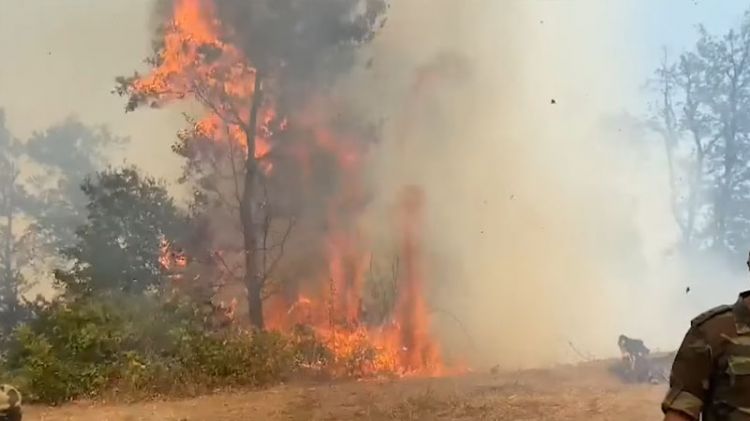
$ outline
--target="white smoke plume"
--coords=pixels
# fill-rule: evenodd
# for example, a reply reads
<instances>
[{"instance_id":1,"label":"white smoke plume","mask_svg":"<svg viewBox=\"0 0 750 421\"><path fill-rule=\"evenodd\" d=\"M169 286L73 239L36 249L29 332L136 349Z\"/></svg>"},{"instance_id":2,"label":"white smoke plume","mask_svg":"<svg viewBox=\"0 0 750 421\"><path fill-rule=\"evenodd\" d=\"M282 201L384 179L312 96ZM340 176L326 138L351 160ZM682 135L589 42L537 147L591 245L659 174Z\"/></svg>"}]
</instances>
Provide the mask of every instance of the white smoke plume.
<instances>
[{"instance_id":1,"label":"white smoke plume","mask_svg":"<svg viewBox=\"0 0 750 421\"><path fill-rule=\"evenodd\" d=\"M373 59L369 72L354 76L342 89L360 100L362 108L386 115L386 139L378 151L377 165L372 175L380 201L373 206L374 219L380 218L402 184L421 184L428 197L429 230L425 245L430 255L430 297L434 310L434 323L450 351L467 353L474 364L499 364L512 368L581 360L579 353L601 357L617 355L616 338L622 333L644 339L652 348L675 349L691 318L708 307L732 300L742 281L732 270L707 261L689 262L675 249L680 236L670 212L668 182L662 144L625 113L632 104L649 100L639 88L643 81L634 81L616 47L627 41L618 37L629 15L626 5L586 1L579 2L471 1L422 1L394 3L386 29L367 53Z\"/></svg>"}]
</instances>

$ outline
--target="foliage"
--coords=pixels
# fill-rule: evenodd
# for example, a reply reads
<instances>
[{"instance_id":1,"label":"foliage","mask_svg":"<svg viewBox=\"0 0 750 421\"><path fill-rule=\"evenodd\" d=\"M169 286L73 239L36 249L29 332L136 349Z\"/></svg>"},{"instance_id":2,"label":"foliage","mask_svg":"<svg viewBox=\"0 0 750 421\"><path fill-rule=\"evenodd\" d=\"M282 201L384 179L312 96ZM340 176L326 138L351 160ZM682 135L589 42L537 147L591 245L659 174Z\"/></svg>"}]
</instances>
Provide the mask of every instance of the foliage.
<instances>
[{"instance_id":1,"label":"foliage","mask_svg":"<svg viewBox=\"0 0 750 421\"><path fill-rule=\"evenodd\" d=\"M672 60L666 55L662 64L657 70L654 85L659 97L651 125L662 135L665 144L670 171L674 215L683 235L683 243L693 249L710 249L729 254L744 253L750 237L750 173L745 163L750 157L750 63L750 14L746 14L740 26L720 36L709 34L705 28L699 27L699 38L694 47Z\"/></svg>"},{"instance_id":2,"label":"foliage","mask_svg":"<svg viewBox=\"0 0 750 421\"><path fill-rule=\"evenodd\" d=\"M75 232L79 243L63 252L66 257L74 262L73 268L68 272L58 271L56 275L58 283L70 293L77 294L106 291L137 292L151 291L163 285L163 268L158 260L165 240L174 241L186 232L186 221L179 211L162 183L150 177L141 176L136 168L107 169L86 180L81 188L89 201L87 207L88 215L86 223Z\"/></svg>"},{"instance_id":3,"label":"foliage","mask_svg":"<svg viewBox=\"0 0 750 421\"><path fill-rule=\"evenodd\" d=\"M6 368L34 399L48 403L59 403L81 397L95 397L110 393L123 397L147 397L162 394L189 394L221 387L266 385L285 379L294 369L294 355L285 339L273 333L244 334L237 332L212 333L205 329L205 314L193 305L132 295L105 296L68 302L58 301L47 305L35 320L16 331L13 345L6 361Z\"/></svg>"}]
</instances>

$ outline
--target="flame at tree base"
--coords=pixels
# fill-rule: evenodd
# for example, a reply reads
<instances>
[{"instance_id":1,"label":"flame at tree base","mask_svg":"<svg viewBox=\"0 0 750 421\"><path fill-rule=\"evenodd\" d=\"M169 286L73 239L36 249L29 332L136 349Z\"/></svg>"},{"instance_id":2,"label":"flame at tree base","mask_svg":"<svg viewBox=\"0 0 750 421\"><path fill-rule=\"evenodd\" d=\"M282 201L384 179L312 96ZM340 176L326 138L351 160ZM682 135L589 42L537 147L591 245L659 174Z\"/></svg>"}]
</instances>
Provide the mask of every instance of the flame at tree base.
<instances>
[{"instance_id":1,"label":"flame at tree base","mask_svg":"<svg viewBox=\"0 0 750 421\"><path fill-rule=\"evenodd\" d=\"M284 305L280 300L267 302L265 310L269 328L288 333L308 333L308 339L324 348L312 356L313 363L327 370L332 376L365 377L381 375L414 376L436 376L464 370L456 368L450 370L444 366L439 347L430 332L428 309L424 296L424 274L420 243L420 230L423 202L421 190L415 187L408 187L402 193L400 210L401 256L403 264L398 278L396 303L388 322L379 326L368 326L359 319L360 313L351 309L336 308L336 303L343 303L344 308L351 300L351 291L346 295L348 299L343 301L338 298L335 284L344 284L330 278L328 297L315 300L303 295L290 305ZM354 300L361 304L361 295ZM343 319L336 318L342 314L347 316Z\"/></svg>"}]
</instances>

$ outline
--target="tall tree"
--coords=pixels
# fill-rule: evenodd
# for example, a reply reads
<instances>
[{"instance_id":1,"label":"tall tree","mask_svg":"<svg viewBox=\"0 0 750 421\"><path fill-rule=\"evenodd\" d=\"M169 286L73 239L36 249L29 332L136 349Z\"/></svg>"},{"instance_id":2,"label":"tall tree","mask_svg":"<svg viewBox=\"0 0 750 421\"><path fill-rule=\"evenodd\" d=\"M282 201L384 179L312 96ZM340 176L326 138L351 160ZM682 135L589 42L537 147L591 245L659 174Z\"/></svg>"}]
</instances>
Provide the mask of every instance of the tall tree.
<instances>
[{"instance_id":1,"label":"tall tree","mask_svg":"<svg viewBox=\"0 0 750 421\"><path fill-rule=\"evenodd\" d=\"M750 174L745 163L750 157L750 61L750 15L746 15L739 29L733 29L720 37L710 35L703 26L699 28L699 38L694 48L681 54L675 63L665 59L656 72L656 85L659 95L659 105L653 120L665 143L670 172L673 208L676 220L682 231L684 243L692 248L703 249L709 248L720 252L741 253L750 238L750 214L746 209L750 202Z\"/></svg>"},{"instance_id":2,"label":"tall tree","mask_svg":"<svg viewBox=\"0 0 750 421\"><path fill-rule=\"evenodd\" d=\"M241 144L240 165L228 164L233 171L241 230L244 268L243 281L246 289L250 322L257 327L264 328L263 298L269 271L274 268L277 257L268 258L269 244L268 233L273 224L265 167L269 158L265 152L287 120L283 117L306 105L315 83L321 84L351 67L353 52L357 46L370 41L384 20L386 0L336 0L320 4L302 0L223 1L219 2L174 0L162 42L157 44L155 54L150 62L155 68L148 77L119 78L118 93L129 96L128 111L148 102L154 104L189 97L201 103L211 115L197 124L182 139L208 138ZM279 231L279 239L270 241L280 250L292 226L290 221ZM224 26L216 26L217 21L224 22Z\"/></svg>"}]
</instances>

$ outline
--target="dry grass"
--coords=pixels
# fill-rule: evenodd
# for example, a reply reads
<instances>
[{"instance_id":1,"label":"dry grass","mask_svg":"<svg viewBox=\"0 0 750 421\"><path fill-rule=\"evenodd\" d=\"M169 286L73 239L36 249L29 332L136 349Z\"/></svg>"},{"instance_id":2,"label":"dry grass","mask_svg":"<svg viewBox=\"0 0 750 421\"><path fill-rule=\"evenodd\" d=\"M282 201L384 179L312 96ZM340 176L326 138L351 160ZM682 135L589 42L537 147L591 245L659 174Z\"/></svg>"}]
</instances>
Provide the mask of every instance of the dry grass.
<instances>
[{"instance_id":1,"label":"dry grass","mask_svg":"<svg viewBox=\"0 0 750 421\"><path fill-rule=\"evenodd\" d=\"M621 384L609 374L603 364L597 363L584 366L498 374L476 374L453 378L371 382L357 382L286 386L258 392L226 393L186 400L120 405L97 405L80 403L59 408L32 407L26 411L30 420L58 421L69 420L132 421L143 420L166 421L196 421L200 420L237 421L249 419L268 420L330 421L335 420L553 420L632 421L659 418L658 403L664 391L664 386L637 386Z\"/></svg>"}]
</instances>

